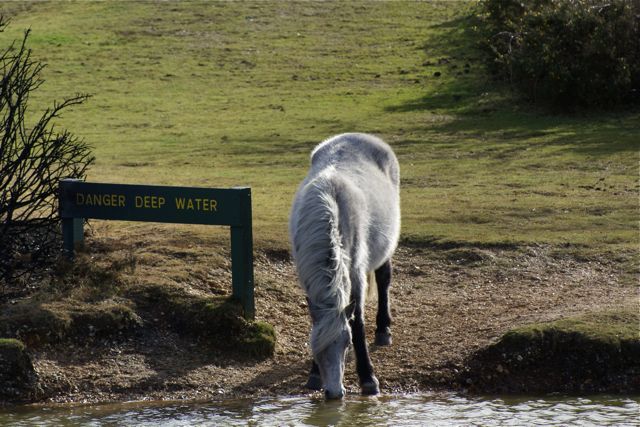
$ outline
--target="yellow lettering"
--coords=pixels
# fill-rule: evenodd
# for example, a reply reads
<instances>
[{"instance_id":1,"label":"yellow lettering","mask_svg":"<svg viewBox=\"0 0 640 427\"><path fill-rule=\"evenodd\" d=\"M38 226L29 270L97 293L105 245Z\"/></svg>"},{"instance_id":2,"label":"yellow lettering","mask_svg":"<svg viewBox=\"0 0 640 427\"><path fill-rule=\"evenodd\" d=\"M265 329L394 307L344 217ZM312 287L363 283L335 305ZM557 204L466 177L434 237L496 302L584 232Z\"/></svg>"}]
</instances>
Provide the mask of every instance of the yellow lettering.
<instances>
[{"instance_id":1,"label":"yellow lettering","mask_svg":"<svg viewBox=\"0 0 640 427\"><path fill-rule=\"evenodd\" d=\"M127 196L122 194L103 194L75 193L75 201L77 205L115 207L126 207ZM199 198L175 197L174 201L176 209L183 210L189 210L211 212L217 212L217 199ZM136 195L134 198L134 207L140 209L162 209L167 203L165 196L143 195Z\"/></svg>"},{"instance_id":2,"label":"yellow lettering","mask_svg":"<svg viewBox=\"0 0 640 427\"><path fill-rule=\"evenodd\" d=\"M125 195L111 194L92 194L76 193L76 205L96 206L117 207L125 207L126 199ZM139 196L137 196L136 203L136 207L140 207L140 201L138 200Z\"/></svg>"},{"instance_id":3,"label":"yellow lettering","mask_svg":"<svg viewBox=\"0 0 640 427\"><path fill-rule=\"evenodd\" d=\"M76 205L96 206L117 207L125 207L126 201L125 195L111 194L94 194L76 193ZM136 207L142 207L142 199L140 196L136 196Z\"/></svg>"},{"instance_id":4,"label":"yellow lettering","mask_svg":"<svg viewBox=\"0 0 640 427\"><path fill-rule=\"evenodd\" d=\"M135 208L157 209L161 209L164 204L166 204L166 199L162 196L156 196L147 195L143 196L135 196ZM175 198L176 206L179 209L183 209L184 199ZM124 205L124 196L122 196L122 200L121 201L123 207Z\"/></svg>"},{"instance_id":5,"label":"yellow lettering","mask_svg":"<svg viewBox=\"0 0 640 427\"><path fill-rule=\"evenodd\" d=\"M174 198L176 209L182 209L204 211L217 211L217 200L213 199L207 199L197 198L193 199L189 198ZM158 208L165 204L165 200L163 197L159 197L158 204Z\"/></svg>"}]
</instances>

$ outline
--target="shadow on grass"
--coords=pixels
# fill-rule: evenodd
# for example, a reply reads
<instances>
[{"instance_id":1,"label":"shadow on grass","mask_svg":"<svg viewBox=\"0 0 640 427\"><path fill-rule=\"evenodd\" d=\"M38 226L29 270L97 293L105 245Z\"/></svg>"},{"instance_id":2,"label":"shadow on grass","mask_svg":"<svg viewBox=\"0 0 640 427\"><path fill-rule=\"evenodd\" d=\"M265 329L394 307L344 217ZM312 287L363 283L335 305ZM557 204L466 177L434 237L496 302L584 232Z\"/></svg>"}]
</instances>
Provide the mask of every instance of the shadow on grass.
<instances>
[{"instance_id":1,"label":"shadow on grass","mask_svg":"<svg viewBox=\"0 0 640 427\"><path fill-rule=\"evenodd\" d=\"M495 142L520 143L534 143L538 146L558 146L560 150L591 156L604 157L619 153L637 153L640 147L640 140L636 137L640 131L640 107L615 112L603 111L581 111L566 113L545 110L529 103L510 91L508 86L492 80L483 62L477 34L473 29L478 20L470 7L469 14L433 26L435 35L426 41L422 48L430 59L423 64L427 69L440 76L431 80L421 97L385 108L389 113L426 112L438 113L448 115L452 119L434 123L416 130L422 134L433 133L488 138ZM468 144L468 138L456 138L456 144Z\"/></svg>"},{"instance_id":2,"label":"shadow on grass","mask_svg":"<svg viewBox=\"0 0 640 427\"><path fill-rule=\"evenodd\" d=\"M425 249L436 252L442 252L449 251L453 249L460 249L464 248L469 249L506 250L516 250L524 244L513 241L492 242L470 241L459 241L448 239L444 239L438 236L424 235L416 235L406 234L402 236L400 243L403 247L415 249Z\"/></svg>"},{"instance_id":3,"label":"shadow on grass","mask_svg":"<svg viewBox=\"0 0 640 427\"><path fill-rule=\"evenodd\" d=\"M535 112L515 111L499 111L486 115L461 114L455 116L454 120L430 127L429 131L448 134L462 134L486 136L499 142L516 143L521 142L526 143L530 140L540 147L555 146L564 151L591 156L604 157L620 153L637 153L640 148L640 140L636 137L640 131L640 107L632 111L617 114L605 113L594 113L580 117L561 115L550 116Z\"/></svg>"},{"instance_id":4,"label":"shadow on grass","mask_svg":"<svg viewBox=\"0 0 640 427\"><path fill-rule=\"evenodd\" d=\"M468 14L448 21L432 25L433 35L420 47L429 59L422 64L431 76L428 85L424 90L425 94L417 98L398 105L393 105L386 108L387 112L407 112L429 110L446 110L461 112L477 110L480 104L480 110L487 108L483 104L487 91L496 91L494 85L485 71L482 57L473 28L477 25L477 19L471 9Z\"/></svg>"}]
</instances>

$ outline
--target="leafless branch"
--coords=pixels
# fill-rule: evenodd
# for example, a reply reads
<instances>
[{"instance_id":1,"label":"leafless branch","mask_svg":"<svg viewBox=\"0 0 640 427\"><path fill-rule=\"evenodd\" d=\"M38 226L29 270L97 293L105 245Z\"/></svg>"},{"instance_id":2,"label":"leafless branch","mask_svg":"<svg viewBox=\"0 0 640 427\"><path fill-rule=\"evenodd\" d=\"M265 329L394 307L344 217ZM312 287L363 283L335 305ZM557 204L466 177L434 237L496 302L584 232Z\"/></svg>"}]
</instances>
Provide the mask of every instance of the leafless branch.
<instances>
[{"instance_id":1,"label":"leafless branch","mask_svg":"<svg viewBox=\"0 0 640 427\"><path fill-rule=\"evenodd\" d=\"M24 260L45 259L44 255L55 253L59 246L57 200L57 190L60 179L67 177L84 178L87 170L94 160L89 145L66 130L56 131L54 122L67 108L84 103L89 95L79 94L55 103L50 108L46 109L33 125L26 122L26 114L30 94L44 83L39 75L45 66L33 58L27 43L30 31L26 31L20 43L15 41L7 48L0 52L0 69L1 73L0 88L0 286L6 285L31 267L22 265ZM6 20L0 15L0 33L6 26Z\"/></svg>"}]
</instances>

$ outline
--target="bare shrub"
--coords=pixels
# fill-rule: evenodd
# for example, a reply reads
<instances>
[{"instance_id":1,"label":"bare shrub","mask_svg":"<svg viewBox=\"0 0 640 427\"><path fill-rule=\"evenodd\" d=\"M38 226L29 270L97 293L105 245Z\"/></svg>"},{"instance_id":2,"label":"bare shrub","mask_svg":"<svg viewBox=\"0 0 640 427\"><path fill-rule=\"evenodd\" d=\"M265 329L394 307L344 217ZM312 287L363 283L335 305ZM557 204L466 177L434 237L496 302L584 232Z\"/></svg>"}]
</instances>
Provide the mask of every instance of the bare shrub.
<instances>
[{"instance_id":1,"label":"bare shrub","mask_svg":"<svg viewBox=\"0 0 640 427\"><path fill-rule=\"evenodd\" d=\"M26 47L29 35L27 30L21 41L15 41L0 54L0 70L2 75L0 85L0 288L6 291L8 284L15 289L18 277L23 277L51 260L59 250L60 243L57 195L59 180L67 177L84 179L87 169L94 160L89 146L66 130L56 129L53 121L67 108L84 102L89 95L78 94L59 102L54 102L33 124L27 123L29 95L43 84L40 74L45 65L33 58L31 50ZM0 33L6 28L6 21L0 16Z\"/></svg>"}]
</instances>

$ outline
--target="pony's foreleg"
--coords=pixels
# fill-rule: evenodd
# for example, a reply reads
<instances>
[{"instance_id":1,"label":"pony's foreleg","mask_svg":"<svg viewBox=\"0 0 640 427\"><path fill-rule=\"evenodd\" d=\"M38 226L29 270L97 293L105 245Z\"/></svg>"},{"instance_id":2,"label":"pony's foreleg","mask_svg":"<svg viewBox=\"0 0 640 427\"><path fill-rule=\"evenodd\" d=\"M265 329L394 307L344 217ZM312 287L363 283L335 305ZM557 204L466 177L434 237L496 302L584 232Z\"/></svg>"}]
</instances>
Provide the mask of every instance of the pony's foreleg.
<instances>
[{"instance_id":1,"label":"pony's foreleg","mask_svg":"<svg viewBox=\"0 0 640 427\"><path fill-rule=\"evenodd\" d=\"M318 390L322 389L322 381L320 373L319 368L315 360L312 360L312 366L309 375L308 380L305 386L310 389L314 390Z\"/></svg>"},{"instance_id":2,"label":"pony's foreleg","mask_svg":"<svg viewBox=\"0 0 640 427\"><path fill-rule=\"evenodd\" d=\"M392 271L391 264L391 260L389 259L380 267L375 272L378 294L378 309L376 321L375 344L379 346L391 345L392 339L390 329L391 321L391 317L389 309L389 289L391 281L391 275Z\"/></svg>"},{"instance_id":3,"label":"pony's foreleg","mask_svg":"<svg viewBox=\"0 0 640 427\"><path fill-rule=\"evenodd\" d=\"M354 314L350 321L352 333L352 339L356 360L356 368L360 383L361 389L363 395L374 395L379 393L379 383L373 372L373 367L370 358L366 342L363 307L364 303L363 299L359 294L352 295L352 304L354 304Z\"/></svg>"}]
</instances>

